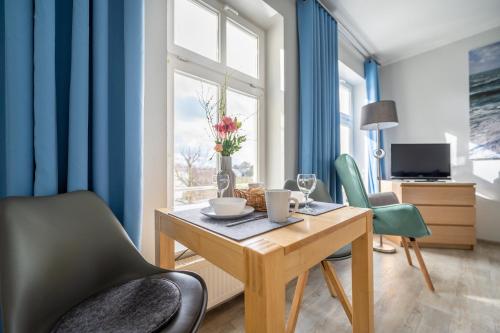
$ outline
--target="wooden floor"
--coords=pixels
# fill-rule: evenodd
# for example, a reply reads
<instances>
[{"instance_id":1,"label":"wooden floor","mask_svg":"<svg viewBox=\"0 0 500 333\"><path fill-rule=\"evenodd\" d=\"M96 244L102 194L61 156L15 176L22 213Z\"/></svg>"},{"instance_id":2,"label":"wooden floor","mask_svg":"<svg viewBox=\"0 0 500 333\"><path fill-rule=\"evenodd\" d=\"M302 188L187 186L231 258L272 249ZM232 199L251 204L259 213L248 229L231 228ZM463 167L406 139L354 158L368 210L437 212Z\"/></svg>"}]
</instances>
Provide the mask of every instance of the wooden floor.
<instances>
[{"instance_id":1,"label":"wooden floor","mask_svg":"<svg viewBox=\"0 0 500 333\"><path fill-rule=\"evenodd\" d=\"M429 291L418 269L407 264L403 249L399 248L396 254L382 254L374 252L375 312L375 322L376 332L451 332L455 333L466 332L480 333L495 332L500 333L500 245L480 242L474 251L438 249L421 249L436 290L435 294ZM304 296L296 332L351 332L351 327L339 301L331 297L318 265L311 272ZM200 333L221 333L244 332L243 295L238 297L208 312ZM348 295L351 295L350 269L351 259L334 263ZM294 279L287 288L287 312L290 306L296 281ZM415 258L413 250L410 255Z\"/></svg>"}]
</instances>

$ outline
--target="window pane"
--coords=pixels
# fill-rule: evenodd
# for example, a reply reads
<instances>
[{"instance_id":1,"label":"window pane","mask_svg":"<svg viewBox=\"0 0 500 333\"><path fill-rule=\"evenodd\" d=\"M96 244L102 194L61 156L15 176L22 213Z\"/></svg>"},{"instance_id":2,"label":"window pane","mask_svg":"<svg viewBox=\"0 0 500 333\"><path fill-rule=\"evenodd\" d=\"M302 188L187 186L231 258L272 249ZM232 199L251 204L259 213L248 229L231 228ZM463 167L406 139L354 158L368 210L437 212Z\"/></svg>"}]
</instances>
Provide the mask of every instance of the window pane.
<instances>
[{"instance_id":1,"label":"window pane","mask_svg":"<svg viewBox=\"0 0 500 333\"><path fill-rule=\"evenodd\" d=\"M217 13L192 0L175 0L174 9L174 42L175 44L190 50L218 62L218 41L219 31L218 24L219 18Z\"/></svg>"},{"instance_id":2,"label":"window pane","mask_svg":"<svg viewBox=\"0 0 500 333\"><path fill-rule=\"evenodd\" d=\"M351 115L352 110L351 105L351 91L348 87L343 84L340 84L339 91L339 100L340 112L347 115Z\"/></svg>"},{"instance_id":3,"label":"window pane","mask_svg":"<svg viewBox=\"0 0 500 333\"><path fill-rule=\"evenodd\" d=\"M237 176L236 183L237 187L245 187L246 184L256 181L257 161L257 141L258 131L257 126L258 118L257 114L258 108L258 99L232 90L227 90L227 104L228 114L233 117L235 116L242 121L241 133L247 136L247 141L242 144L242 149L233 156L233 169Z\"/></svg>"},{"instance_id":4,"label":"window pane","mask_svg":"<svg viewBox=\"0 0 500 333\"><path fill-rule=\"evenodd\" d=\"M199 79L178 73L174 73L174 110L175 114L174 135L174 166L175 206L200 203L210 198L216 197L216 191L212 181L216 171L216 159L212 158L213 150L213 139L210 135L205 113L199 102L200 96L218 96L218 86Z\"/></svg>"},{"instance_id":5,"label":"window pane","mask_svg":"<svg viewBox=\"0 0 500 333\"><path fill-rule=\"evenodd\" d=\"M246 74L258 78L258 37L254 34L229 20L227 20L226 28L227 40L227 65Z\"/></svg>"},{"instance_id":6,"label":"window pane","mask_svg":"<svg viewBox=\"0 0 500 333\"><path fill-rule=\"evenodd\" d=\"M344 154L352 154L351 149L351 139L352 137L351 128L345 125L340 125L341 133L340 141L341 147L341 153Z\"/></svg>"}]
</instances>

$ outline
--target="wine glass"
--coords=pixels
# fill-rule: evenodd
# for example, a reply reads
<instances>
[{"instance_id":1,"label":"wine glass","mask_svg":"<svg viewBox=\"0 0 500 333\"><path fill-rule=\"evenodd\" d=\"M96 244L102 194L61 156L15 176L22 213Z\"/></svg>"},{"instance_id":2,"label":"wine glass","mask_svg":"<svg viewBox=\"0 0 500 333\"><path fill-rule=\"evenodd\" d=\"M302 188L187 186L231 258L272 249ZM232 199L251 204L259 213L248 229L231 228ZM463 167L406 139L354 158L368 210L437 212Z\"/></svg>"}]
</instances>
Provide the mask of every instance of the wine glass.
<instances>
[{"instance_id":1,"label":"wine glass","mask_svg":"<svg viewBox=\"0 0 500 333\"><path fill-rule=\"evenodd\" d=\"M299 174L297 177L297 184L299 189L305 196L305 203L304 210L310 212L314 211L313 210L309 205L308 201L310 193L314 191L317 182L315 174Z\"/></svg>"},{"instance_id":2,"label":"wine glass","mask_svg":"<svg viewBox=\"0 0 500 333\"><path fill-rule=\"evenodd\" d=\"M216 185L218 194L218 198L222 198L224 191L229 187L230 179L229 173L225 171L220 171L215 175L214 176L214 182Z\"/></svg>"}]
</instances>

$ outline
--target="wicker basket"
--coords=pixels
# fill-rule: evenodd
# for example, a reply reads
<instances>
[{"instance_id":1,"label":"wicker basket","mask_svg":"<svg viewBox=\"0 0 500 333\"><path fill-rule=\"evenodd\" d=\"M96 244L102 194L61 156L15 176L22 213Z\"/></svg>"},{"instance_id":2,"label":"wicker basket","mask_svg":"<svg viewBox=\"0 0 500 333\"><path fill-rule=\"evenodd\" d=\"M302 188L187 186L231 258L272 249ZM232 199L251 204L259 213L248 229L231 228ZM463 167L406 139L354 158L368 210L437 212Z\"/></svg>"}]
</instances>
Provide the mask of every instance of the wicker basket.
<instances>
[{"instance_id":1,"label":"wicker basket","mask_svg":"<svg viewBox=\"0 0 500 333\"><path fill-rule=\"evenodd\" d=\"M265 197L265 193L263 189L247 189L249 190L234 189L234 195L239 198L243 198L247 200L247 205L254 207L256 211L267 211Z\"/></svg>"}]
</instances>

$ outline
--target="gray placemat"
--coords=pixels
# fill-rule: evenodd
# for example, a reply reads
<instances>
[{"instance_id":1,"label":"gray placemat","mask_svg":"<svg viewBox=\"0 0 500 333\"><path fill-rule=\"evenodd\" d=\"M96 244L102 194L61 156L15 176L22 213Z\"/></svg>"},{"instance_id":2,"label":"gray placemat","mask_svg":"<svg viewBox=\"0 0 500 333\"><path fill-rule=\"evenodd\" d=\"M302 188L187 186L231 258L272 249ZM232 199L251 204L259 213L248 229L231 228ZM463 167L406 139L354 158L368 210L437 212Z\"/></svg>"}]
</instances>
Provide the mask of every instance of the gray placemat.
<instances>
[{"instance_id":1,"label":"gray placemat","mask_svg":"<svg viewBox=\"0 0 500 333\"><path fill-rule=\"evenodd\" d=\"M299 209L297 212L302 214L316 216L335 210L343 207L346 205L334 203L318 202L314 201L308 205L314 210L312 212L308 211L305 210L304 207Z\"/></svg>"},{"instance_id":2,"label":"gray placemat","mask_svg":"<svg viewBox=\"0 0 500 333\"><path fill-rule=\"evenodd\" d=\"M290 217L287 222L281 223L275 223L268 220L266 212L255 212L242 218L223 220L219 220L213 219L202 214L199 209L190 209L192 210L174 211L168 214L185 221L216 233L236 241L241 241L288 225L302 221L302 218ZM258 217L260 216L263 218L230 227L226 226L231 223Z\"/></svg>"}]
</instances>

